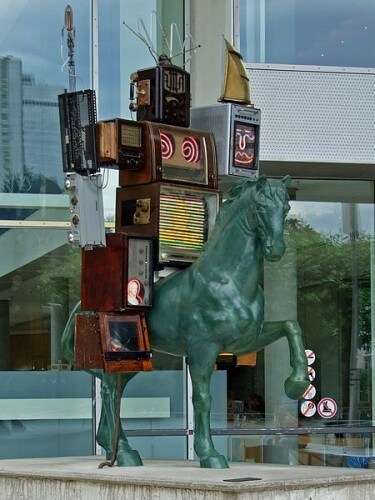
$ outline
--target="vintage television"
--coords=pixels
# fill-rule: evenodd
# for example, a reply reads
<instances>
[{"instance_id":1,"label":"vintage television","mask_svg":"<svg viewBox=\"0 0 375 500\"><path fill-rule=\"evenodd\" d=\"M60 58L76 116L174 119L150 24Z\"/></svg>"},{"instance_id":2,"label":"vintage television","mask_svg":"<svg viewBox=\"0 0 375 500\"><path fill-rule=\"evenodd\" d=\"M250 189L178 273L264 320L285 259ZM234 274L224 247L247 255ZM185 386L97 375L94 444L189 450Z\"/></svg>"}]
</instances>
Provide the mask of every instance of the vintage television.
<instances>
[{"instance_id":1,"label":"vintage television","mask_svg":"<svg viewBox=\"0 0 375 500\"><path fill-rule=\"evenodd\" d=\"M74 349L75 369L101 369L108 373L121 372L146 371L152 370L152 365L148 331L144 313L117 313L91 312L82 312L76 315L75 324Z\"/></svg>"},{"instance_id":2,"label":"vintage television","mask_svg":"<svg viewBox=\"0 0 375 500\"><path fill-rule=\"evenodd\" d=\"M96 123L96 106L95 91L88 89L83 91L71 92L66 92L58 96L61 138L63 167L64 172L75 172L81 175L88 175L98 172L99 168L97 161L96 150L95 125Z\"/></svg>"},{"instance_id":3,"label":"vintage television","mask_svg":"<svg viewBox=\"0 0 375 500\"><path fill-rule=\"evenodd\" d=\"M130 237L120 233L106 233L106 248L96 248L90 251L82 251L81 290L81 309L108 312L131 310L140 310L150 308L152 304L154 262L153 239L137 236Z\"/></svg>"},{"instance_id":4,"label":"vintage television","mask_svg":"<svg viewBox=\"0 0 375 500\"><path fill-rule=\"evenodd\" d=\"M191 263L199 256L208 237L213 228L219 207L219 195L216 190L202 189L163 183L151 184L126 188L118 188L116 198L116 232L124 232L129 235L154 237L158 239L157 256L157 261L160 267L185 265Z\"/></svg>"},{"instance_id":5,"label":"vintage television","mask_svg":"<svg viewBox=\"0 0 375 500\"><path fill-rule=\"evenodd\" d=\"M237 177L251 177L257 174L259 170L259 146L260 124L260 110L248 105L241 105L223 102L209 106L194 108L192 110L192 127L204 130L211 131L215 137L219 177L225 181L224 177L229 176L234 179Z\"/></svg>"},{"instance_id":6,"label":"vintage television","mask_svg":"<svg viewBox=\"0 0 375 500\"><path fill-rule=\"evenodd\" d=\"M159 60L159 64L155 67L139 70L131 75L130 100L130 109L136 112L137 121L148 121L157 122L184 127L188 127L190 123L190 74L181 68L172 64L168 58L162 56Z\"/></svg>"},{"instance_id":7,"label":"vintage television","mask_svg":"<svg viewBox=\"0 0 375 500\"><path fill-rule=\"evenodd\" d=\"M98 152L100 165L119 169L119 184L123 187L154 182L172 182L203 186L215 189L217 188L217 167L215 145L212 133L149 122L138 122L122 119L116 119L97 123Z\"/></svg>"}]
</instances>

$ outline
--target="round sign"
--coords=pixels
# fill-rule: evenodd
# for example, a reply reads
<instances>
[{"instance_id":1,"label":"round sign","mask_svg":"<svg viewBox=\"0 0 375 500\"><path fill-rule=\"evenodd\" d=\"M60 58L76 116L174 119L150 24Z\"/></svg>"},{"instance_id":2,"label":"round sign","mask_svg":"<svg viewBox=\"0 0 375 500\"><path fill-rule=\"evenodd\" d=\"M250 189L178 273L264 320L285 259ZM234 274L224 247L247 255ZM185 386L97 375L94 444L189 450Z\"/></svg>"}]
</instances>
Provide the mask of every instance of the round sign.
<instances>
[{"instance_id":1,"label":"round sign","mask_svg":"<svg viewBox=\"0 0 375 500\"><path fill-rule=\"evenodd\" d=\"M310 349L306 349L305 352L307 359L307 361L308 365L312 365L315 361L316 357L315 353L311 350Z\"/></svg>"},{"instance_id":2,"label":"round sign","mask_svg":"<svg viewBox=\"0 0 375 500\"><path fill-rule=\"evenodd\" d=\"M315 415L316 411L316 404L311 401L304 401L301 405L300 410L302 415L306 417L311 417Z\"/></svg>"},{"instance_id":3,"label":"round sign","mask_svg":"<svg viewBox=\"0 0 375 500\"><path fill-rule=\"evenodd\" d=\"M338 407L336 402L333 398L327 397L323 397L319 402L317 406L317 410L319 415L323 418L330 419L328 418L333 418L337 413Z\"/></svg>"},{"instance_id":4,"label":"round sign","mask_svg":"<svg viewBox=\"0 0 375 500\"><path fill-rule=\"evenodd\" d=\"M303 395L303 398L307 400L310 400L314 398L316 394L316 389L311 383Z\"/></svg>"},{"instance_id":5,"label":"round sign","mask_svg":"<svg viewBox=\"0 0 375 500\"><path fill-rule=\"evenodd\" d=\"M313 369L310 365L308 368L308 375L310 382L314 381L316 376L316 371L315 373L314 367Z\"/></svg>"}]
</instances>

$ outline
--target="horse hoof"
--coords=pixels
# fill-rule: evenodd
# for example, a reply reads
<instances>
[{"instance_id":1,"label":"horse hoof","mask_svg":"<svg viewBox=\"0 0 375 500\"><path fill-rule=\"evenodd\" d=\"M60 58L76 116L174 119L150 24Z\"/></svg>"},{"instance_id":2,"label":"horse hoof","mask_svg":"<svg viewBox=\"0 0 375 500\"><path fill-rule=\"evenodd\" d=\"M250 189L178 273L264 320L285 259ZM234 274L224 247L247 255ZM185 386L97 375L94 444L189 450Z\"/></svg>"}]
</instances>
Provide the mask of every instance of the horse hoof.
<instances>
[{"instance_id":1,"label":"horse hoof","mask_svg":"<svg viewBox=\"0 0 375 500\"><path fill-rule=\"evenodd\" d=\"M117 459L117 465L120 467L138 466L142 466L143 464L142 460L137 450L121 450L118 452Z\"/></svg>"},{"instance_id":2,"label":"horse hoof","mask_svg":"<svg viewBox=\"0 0 375 500\"><path fill-rule=\"evenodd\" d=\"M290 399L297 400L301 398L306 390L310 386L310 381L304 378L302 379L296 379L289 377L284 384L285 393Z\"/></svg>"},{"instance_id":3,"label":"horse hoof","mask_svg":"<svg viewBox=\"0 0 375 500\"><path fill-rule=\"evenodd\" d=\"M226 458L222 455L217 454L219 455L210 456L206 458L201 459L200 462L200 467L203 468L207 468L222 469L229 468L229 466Z\"/></svg>"}]
</instances>

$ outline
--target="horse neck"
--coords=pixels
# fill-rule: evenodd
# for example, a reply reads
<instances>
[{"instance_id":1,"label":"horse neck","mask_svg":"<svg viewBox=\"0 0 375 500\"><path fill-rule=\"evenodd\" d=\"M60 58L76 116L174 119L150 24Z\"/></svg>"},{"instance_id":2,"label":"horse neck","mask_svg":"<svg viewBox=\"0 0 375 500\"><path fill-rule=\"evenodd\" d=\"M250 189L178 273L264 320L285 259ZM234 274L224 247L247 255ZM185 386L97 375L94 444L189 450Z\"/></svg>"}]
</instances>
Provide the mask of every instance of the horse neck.
<instances>
[{"instance_id":1,"label":"horse neck","mask_svg":"<svg viewBox=\"0 0 375 500\"><path fill-rule=\"evenodd\" d=\"M247 230L243 220L243 214L235 213L231 219L227 219L227 223L217 229L211 237L203 254L193 267L197 271L207 279L222 283L230 280L237 286L235 287L250 296L257 292L263 270L263 257L262 248L255 227Z\"/></svg>"}]
</instances>

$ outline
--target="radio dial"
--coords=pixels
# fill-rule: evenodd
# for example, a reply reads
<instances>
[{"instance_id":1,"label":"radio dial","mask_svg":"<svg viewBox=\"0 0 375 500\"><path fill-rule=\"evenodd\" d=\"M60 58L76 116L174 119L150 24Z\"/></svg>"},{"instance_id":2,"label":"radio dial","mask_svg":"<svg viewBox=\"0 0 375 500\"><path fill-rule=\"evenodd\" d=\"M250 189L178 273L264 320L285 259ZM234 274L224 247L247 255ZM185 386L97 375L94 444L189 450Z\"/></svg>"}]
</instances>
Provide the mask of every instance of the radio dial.
<instances>
[{"instance_id":1,"label":"radio dial","mask_svg":"<svg viewBox=\"0 0 375 500\"><path fill-rule=\"evenodd\" d=\"M69 243L73 243L74 241L74 237L73 233L68 233L68 237L67 238Z\"/></svg>"},{"instance_id":2,"label":"radio dial","mask_svg":"<svg viewBox=\"0 0 375 500\"><path fill-rule=\"evenodd\" d=\"M66 179L64 185L65 185L65 189L67 190L71 190L73 186L72 181L70 179Z\"/></svg>"}]
</instances>

